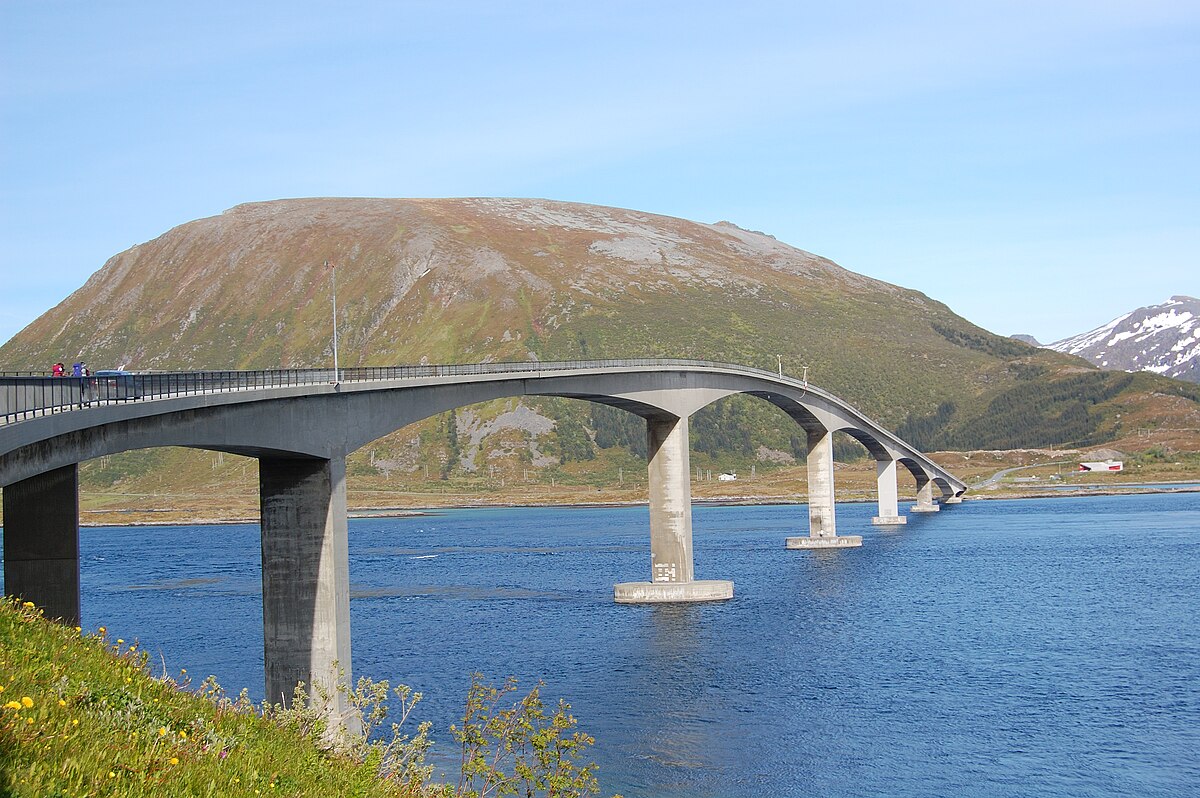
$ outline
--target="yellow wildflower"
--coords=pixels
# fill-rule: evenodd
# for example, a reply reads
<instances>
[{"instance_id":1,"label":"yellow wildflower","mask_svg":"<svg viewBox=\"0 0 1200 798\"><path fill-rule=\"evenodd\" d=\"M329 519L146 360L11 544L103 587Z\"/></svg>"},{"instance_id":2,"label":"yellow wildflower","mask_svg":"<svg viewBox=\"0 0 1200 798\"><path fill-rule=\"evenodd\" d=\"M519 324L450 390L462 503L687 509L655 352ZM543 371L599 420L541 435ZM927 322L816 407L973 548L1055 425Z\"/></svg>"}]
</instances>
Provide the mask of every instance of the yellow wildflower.
<instances>
[{"instance_id":1,"label":"yellow wildflower","mask_svg":"<svg viewBox=\"0 0 1200 798\"><path fill-rule=\"evenodd\" d=\"M23 696L20 701L22 705L26 708L33 708L34 704L33 700L27 696Z\"/></svg>"},{"instance_id":2,"label":"yellow wildflower","mask_svg":"<svg viewBox=\"0 0 1200 798\"><path fill-rule=\"evenodd\" d=\"M67 702L63 699L59 699L58 703L60 707L65 707Z\"/></svg>"},{"instance_id":3,"label":"yellow wildflower","mask_svg":"<svg viewBox=\"0 0 1200 798\"><path fill-rule=\"evenodd\" d=\"M4 687L3 685L0 685L0 693L3 693L5 688Z\"/></svg>"},{"instance_id":4,"label":"yellow wildflower","mask_svg":"<svg viewBox=\"0 0 1200 798\"><path fill-rule=\"evenodd\" d=\"M163 726L159 728L158 733L160 737L165 736L168 732L167 727Z\"/></svg>"},{"instance_id":5,"label":"yellow wildflower","mask_svg":"<svg viewBox=\"0 0 1200 798\"><path fill-rule=\"evenodd\" d=\"M36 605L32 602L30 601L26 601L22 603L23 608L31 609L35 607Z\"/></svg>"},{"instance_id":6,"label":"yellow wildflower","mask_svg":"<svg viewBox=\"0 0 1200 798\"><path fill-rule=\"evenodd\" d=\"M186 740L187 738L187 733L185 730L181 730L179 733L180 738Z\"/></svg>"},{"instance_id":7,"label":"yellow wildflower","mask_svg":"<svg viewBox=\"0 0 1200 798\"><path fill-rule=\"evenodd\" d=\"M177 757L172 757L169 761L171 765L176 765L180 762L179 761Z\"/></svg>"},{"instance_id":8,"label":"yellow wildflower","mask_svg":"<svg viewBox=\"0 0 1200 798\"><path fill-rule=\"evenodd\" d=\"M121 638L118 638L116 641L117 644L123 644L124 642L125 641Z\"/></svg>"},{"instance_id":9,"label":"yellow wildflower","mask_svg":"<svg viewBox=\"0 0 1200 798\"><path fill-rule=\"evenodd\" d=\"M114 771L109 771L108 776L110 778L114 778L116 775Z\"/></svg>"},{"instance_id":10,"label":"yellow wildflower","mask_svg":"<svg viewBox=\"0 0 1200 798\"><path fill-rule=\"evenodd\" d=\"M14 700L8 702L4 704L4 708L7 709L19 710L22 708L20 702Z\"/></svg>"},{"instance_id":11,"label":"yellow wildflower","mask_svg":"<svg viewBox=\"0 0 1200 798\"><path fill-rule=\"evenodd\" d=\"M78 719L73 719L72 721L72 725L74 726L78 726L80 724L79 723Z\"/></svg>"},{"instance_id":12,"label":"yellow wildflower","mask_svg":"<svg viewBox=\"0 0 1200 798\"><path fill-rule=\"evenodd\" d=\"M26 719L27 724L31 725L34 723L34 719L32 718L27 718L27 721Z\"/></svg>"}]
</instances>

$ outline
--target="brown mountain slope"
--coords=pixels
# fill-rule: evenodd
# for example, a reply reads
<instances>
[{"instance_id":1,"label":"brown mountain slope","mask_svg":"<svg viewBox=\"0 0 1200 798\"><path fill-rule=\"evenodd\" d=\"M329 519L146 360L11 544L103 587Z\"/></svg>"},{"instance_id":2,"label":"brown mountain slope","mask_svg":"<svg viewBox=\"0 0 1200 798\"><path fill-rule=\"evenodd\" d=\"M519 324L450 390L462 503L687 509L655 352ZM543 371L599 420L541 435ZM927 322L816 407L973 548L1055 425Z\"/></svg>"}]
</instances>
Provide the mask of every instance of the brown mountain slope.
<instances>
[{"instance_id":1,"label":"brown mountain slope","mask_svg":"<svg viewBox=\"0 0 1200 798\"><path fill-rule=\"evenodd\" d=\"M0 348L0 368L27 369L83 358L94 368L122 366L134 369L269 368L331 364L331 263L336 264L341 365L660 356L704 358L775 369L777 355L793 375L809 366L809 378L892 426L907 423L908 434L961 446L1054 444L1056 418L1070 415L1072 441L1106 435L1104 411L1089 419L1089 409L1119 396L1126 406L1142 394L1174 391L1171 382L1114 386L1088 376L1057 392L1045 386L1089 369L1080 360L989 334L922 294L855 274L822 258L727 223L705 224L621 209L539 200L497 199L301 199L242 205L216 217L189 222L112 258L84 286ZM1034 425L1016 413L1004 428L980 432L1012 390L1019 396L1054 396ZM940 409L935 428L920 421Z\"/></svg>"},{"instance_id":2,"label":"brown mountain slope","mask_svg":"<svg viewBox=\"0 0 1200 798\"><path fill-rule=\"evenodd\" d=\"M288 200L239 206L221 215L185 224L150 242L115 256L77 292L18 335L3 351L7 359L44 358L47 345L67 354L134 368L270 367L308 365L328 360L330 277L325 260L338 266L343 345L355 362L465 361L486 356L524 358L537 347L522 342L585 315L648 303L658 297L754 298L786 308L790 294L841 292L924 305L924 297L851 273L825 260L730 225L705 225L629 211L563 203L514 200L337 200Z\"/></svg>"}]
</instances>

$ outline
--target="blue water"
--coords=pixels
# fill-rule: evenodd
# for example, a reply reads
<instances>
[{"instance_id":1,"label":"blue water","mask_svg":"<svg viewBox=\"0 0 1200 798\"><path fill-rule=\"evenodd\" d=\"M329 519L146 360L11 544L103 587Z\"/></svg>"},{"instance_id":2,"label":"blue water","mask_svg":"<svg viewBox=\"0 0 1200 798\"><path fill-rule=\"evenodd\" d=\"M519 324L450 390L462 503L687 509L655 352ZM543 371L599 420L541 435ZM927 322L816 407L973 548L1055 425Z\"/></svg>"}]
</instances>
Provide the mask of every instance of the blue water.
<instances>
[{"instance_id":1,"label":"blue water","mask_svg":"<svg viewBox=\"0 0 1200 798\"><path fill-rule=\"evenodd\" d=\"M891 531L872 528L870 504L838 505L839 531L864 535L863 548L824 553L787 551L782 540L807 525L804 507L697 507L694 512L696 577L734 579L737 596L728 603L684 606L617 606L611 600L612 583L649 578L647 509L511 509L451 511L425 517L353 520L350 527L354 672L406 683L425 693L418 719L431 719L444 753L472 671L546 682L545 696L568 699L583 728L594 735L603 791L637 796L1200 796L1200 494L968 502ZM84 622L108 625L111 637L138 638L170 672L217 676L223 685L262 696L261 607L257 528L250 526L85 529L81 532Z\"/></svg>"}]
</instances>

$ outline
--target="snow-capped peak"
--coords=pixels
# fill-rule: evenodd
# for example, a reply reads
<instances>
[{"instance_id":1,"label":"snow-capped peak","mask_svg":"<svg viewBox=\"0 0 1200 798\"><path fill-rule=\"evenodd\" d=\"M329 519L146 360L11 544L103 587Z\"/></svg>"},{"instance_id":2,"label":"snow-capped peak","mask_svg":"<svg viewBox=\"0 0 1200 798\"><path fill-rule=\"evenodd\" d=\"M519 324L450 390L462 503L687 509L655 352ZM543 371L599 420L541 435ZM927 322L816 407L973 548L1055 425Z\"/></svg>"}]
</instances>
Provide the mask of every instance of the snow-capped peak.
<instances>
[{"instance_id":1,"label":"snow-capped peak","mask_svg":"<svg viewBox=\"0 0 1200 798\"><path fill-rule=\"evenodd\" d=\"M1087 358L1103 368L1114 370L1143 370L1200 383L1200 299L1178 295L1161 304L1143 307L1121 316L1096 329L1049 344L1047 348Z\"/></svg>"}]
</instances>

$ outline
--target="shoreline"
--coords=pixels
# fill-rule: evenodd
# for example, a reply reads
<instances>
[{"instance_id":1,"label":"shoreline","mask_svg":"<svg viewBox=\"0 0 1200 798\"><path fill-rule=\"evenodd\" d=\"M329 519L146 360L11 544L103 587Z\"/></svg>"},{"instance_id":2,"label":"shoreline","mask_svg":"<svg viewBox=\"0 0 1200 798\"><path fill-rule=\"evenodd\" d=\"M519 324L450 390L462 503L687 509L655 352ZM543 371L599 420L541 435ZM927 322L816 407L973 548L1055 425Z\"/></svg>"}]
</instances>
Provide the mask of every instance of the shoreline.
<instances>
[{"instance_id":1,"label":"shoreline","mask_svg":"<svg viewBox=\"0 0 1200 798\"><path fill-rule=\"evenodd\" d=\"M1067 489L1022 490L1018 492L993 492L973 494L968 490L962 501L1014 500L1175 493L1200 493L1200 485L1195 481L1169 482L1162 481L1153 483L1122 483L1110 485L1080 485ZM595 509L646 506L647 500L625 501L565 502L523 502L515 501L475 502L432 506L404 507L359 508L348 510L348 519L423 517L436 515L442 511L519 508ZM123 522L87 521L81 519L79 526L89 528L120 526L128 527L253 525L259 523L259 518L243 516L216 516L184 520L139 518ZM807 501L771 496L743 496L715 498L693 498L692 504L702 506L752 506L805 505ZM86 511L98 514L104 512L140 516L179 511L164 508L140 510ZM836 504L855 504L874 503L874 499L839 499ZM904 503L914 502L915 498L900 500Z\"/></svg>"}]
</instances>

